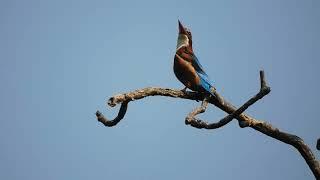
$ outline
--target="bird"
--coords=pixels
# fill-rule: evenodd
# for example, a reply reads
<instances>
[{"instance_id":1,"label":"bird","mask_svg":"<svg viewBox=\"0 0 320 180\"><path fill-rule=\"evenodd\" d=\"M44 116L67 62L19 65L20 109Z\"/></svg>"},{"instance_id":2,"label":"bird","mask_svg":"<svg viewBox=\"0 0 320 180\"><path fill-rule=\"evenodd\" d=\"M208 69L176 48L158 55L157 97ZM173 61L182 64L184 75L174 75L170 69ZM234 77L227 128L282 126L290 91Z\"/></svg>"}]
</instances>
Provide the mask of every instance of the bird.
<instances>
[{"instance_id":1,"label":"bird","mask_svg":"<svg viewBox=\"0 0 320 180\"><path fill-rule=\"evenodd\" d=\"M213 84L203 67L194 53L192 46L192 36L191 31L183 26L179 19L178 21L179 27L179 32L177 41L176 52L174 57L174 61L173 66L174 73L178 80L186 87L181 90L186 93L187 88L197 92L206 93L210 95L215 96L215 87L211 84Z\"/></svg>"}]
</instances>

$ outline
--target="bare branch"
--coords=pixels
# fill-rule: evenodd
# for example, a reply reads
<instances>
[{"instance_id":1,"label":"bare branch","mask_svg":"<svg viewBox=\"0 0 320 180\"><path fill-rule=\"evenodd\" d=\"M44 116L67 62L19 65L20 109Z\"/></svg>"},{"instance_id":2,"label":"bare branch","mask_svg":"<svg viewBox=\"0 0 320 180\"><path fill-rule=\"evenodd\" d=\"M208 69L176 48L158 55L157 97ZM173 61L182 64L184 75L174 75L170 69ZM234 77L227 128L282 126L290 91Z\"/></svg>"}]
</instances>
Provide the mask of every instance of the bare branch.
<instances>
[{"instance_id":1,"label":"bare branch","mask_svg":"<svg viewBox=\"0 0 320 180\"><path fill-rule=\"evenodd\" d=\"M112 120L109 120L99 111L96 112L96 116L99 122L103 123L106 126L110 127L114 126L118 123L124 118L127 108L129 102L141 99L150 96L166 96L170 97L187 99L194 100L198 101L203 99L205 96L204 94L193 92L177 90L160 88L154 87L148 87L143 89L135 90L135 91L123 94L116 95L110 98L109 99L107 104L111 107L115 107L117 104L121 104L118 114L116 118ZM215 101L212 98L211 101Z\"/></svg>"},{"instance_id":2,"label":"bare branch","mask_svg":"<svg viewBox=\"0 0 320 180\"><path fill-rule=\"evenodd\" d=\"M201 113L204 113L207 107L208 103L208 98L210 97L206 96L203 101L200 107L197 108L191 112L190 112L186 118L185 123L186 124L188 125L189 124L194 127L199 128L206 128L207 123L201 120L196 119L195 116Z\"/></svg>"},{"instance_id":3,"label":"bare branch","mask_svg":"<svg viewBox=\"0 0 320 180\"><path fill-rule=\"evenodd\" d=\"M203 109L201 105L201 107L196 109L187 116L186 120L186 124L190 124L192 126L196 128L214 129L219 128L227 124L233 120L231 119L233 119L238 116L242 113L250 106L263 97L268 94L271 90L267 85L264 74L264 71L260 71L260 90L255 96L250 99L238 109L215 123L208 123L202 120L198 119L197 120L194 116L200 113L194 113L197 112ZM246 127L250 125L244 121L239 121L239 124L241 128ZM221 97L216 91L216 94L218 94L218 99L222 99ZM223 103L223 100L219 100L220 103ZM205 108L203 111L204 112Z\"/></svg>"},{"instance_id":4,"label":"bare branch","mask_svg":"<svg viewBox=\"0 0 320 180\"><path fill-rule=\"evenodd\" d=\"M101 112L97 111L96 114L98 121L102 123L106 126L110 127L114 126L119 122L120 122L121 118L122 120L125 115L127 110L128 103L127 102L123 102L121 105L120 109L117 116L114 120L109 120L105 118Z\"/></svg>"},{"instance_id":5,"label":"bare branch","mask_svg":"<svg viewBox=\"0 0 320 180\"><path fill-rule=\"evenodd\" d=\"M262 70L260 73L260 81L261 87L260 92L248 101L242 106L238 109L230 103L222 98L219 94L216 97L212 96L204 101L214 105L229 114L229 115L224 118L211 127L222 125L226 122L230 121L234 118L238 119L240 127L250 127L264 134L294 147L298 150L303 157L316 178L316 179L320 179L320 166L314 155L308 146L304 143L302 139L298 136L281 131L270 124L266 122L259 120L253 118L243 112L250 106L270 92L270 88L266 85L265 76ZM112 107L116 106L118 104L122 104L119 111L118 116L113 120L107 120L98 110L96 114L98 121L102 122L106 126L113 126L117 124L124 116L129 102L140 99L150 96L163 96L186 99L201 101L206 97L206 94L201 93L176 90L165 88L150 87L137 90L124 94L120 94L110 98L107 104ZM205 111L206 103L202 103L202 106L194 111L195 115ZM319 139L317 148L320 146ZM194 124L195 126L198 124ZM202 126L206 126L202 124Z\"/></svg>"}]
</instances>

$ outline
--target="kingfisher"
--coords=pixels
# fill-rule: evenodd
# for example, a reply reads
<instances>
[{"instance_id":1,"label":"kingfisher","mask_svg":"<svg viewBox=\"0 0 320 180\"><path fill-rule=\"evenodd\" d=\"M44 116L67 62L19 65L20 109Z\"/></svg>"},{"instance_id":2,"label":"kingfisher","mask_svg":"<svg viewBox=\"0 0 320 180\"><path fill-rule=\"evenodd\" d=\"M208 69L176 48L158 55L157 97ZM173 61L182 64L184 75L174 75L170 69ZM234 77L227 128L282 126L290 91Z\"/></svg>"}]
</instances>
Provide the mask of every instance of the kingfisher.
<instances>
[{"instance_id":1,"label":"kingfisher","mask_svg":"<svg viewBox=\"0 0 320 180\"><path fill-rule=\"evenodd\" d=\"M207 93L214 96L215 89L212 84L207 74L204 70L198 59L193 51L192 44L192 36L191 31L183 26L178 19L179 29L179 33L177 43L176 51L174 59L174 66L173 64L174 73L178 80L183 83L185 87L182 91L186 91L187 88L197 92Z\"/></svg>"}]
</instances>

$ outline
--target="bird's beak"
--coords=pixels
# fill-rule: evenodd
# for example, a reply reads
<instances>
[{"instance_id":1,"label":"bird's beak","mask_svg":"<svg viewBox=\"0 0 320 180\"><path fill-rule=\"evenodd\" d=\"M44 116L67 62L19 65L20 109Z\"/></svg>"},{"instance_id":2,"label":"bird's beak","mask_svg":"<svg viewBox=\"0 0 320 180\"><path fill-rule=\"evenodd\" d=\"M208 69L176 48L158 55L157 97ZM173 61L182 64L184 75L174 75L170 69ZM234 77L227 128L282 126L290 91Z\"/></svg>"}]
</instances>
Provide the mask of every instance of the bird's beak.
<instances>
[{"instance_id":1,"label":"bird's beak","mask_svg":"<svg viewBox=\"0 0 320 180\"><path fill-rule=\"evenodd\" d=\"M185 29L179 20L178 19L179 29L179 34L185 34L186 36L187 33Z\"/></svg>"}]
</instances>

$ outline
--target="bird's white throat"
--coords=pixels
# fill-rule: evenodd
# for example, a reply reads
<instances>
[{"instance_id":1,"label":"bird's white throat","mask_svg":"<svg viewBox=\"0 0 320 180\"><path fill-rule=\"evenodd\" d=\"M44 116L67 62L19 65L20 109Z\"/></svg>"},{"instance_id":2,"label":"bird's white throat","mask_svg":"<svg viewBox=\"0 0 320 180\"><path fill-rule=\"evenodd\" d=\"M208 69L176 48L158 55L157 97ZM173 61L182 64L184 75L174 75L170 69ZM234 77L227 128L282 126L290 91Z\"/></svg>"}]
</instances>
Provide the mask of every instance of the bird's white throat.
<instances>
[{"instance_id":1,"label":"bird's white throat","mask_svg":"<svg viewBox=\"0 0 320 180\"><path fill-rule=\"evenodd\" d=\"M179 34L177 42L177 49L176 50L180 49L182 47L190 45L189 44L189 40L187 36L183 34Z\"/></svg>"}]
</instances>

